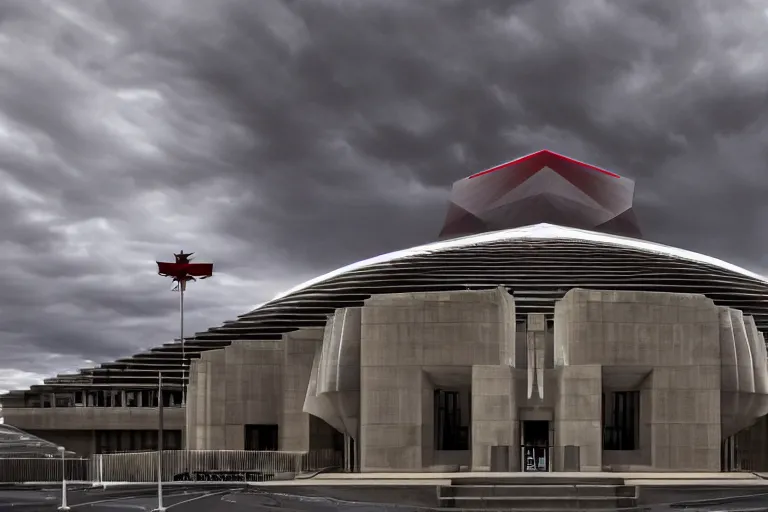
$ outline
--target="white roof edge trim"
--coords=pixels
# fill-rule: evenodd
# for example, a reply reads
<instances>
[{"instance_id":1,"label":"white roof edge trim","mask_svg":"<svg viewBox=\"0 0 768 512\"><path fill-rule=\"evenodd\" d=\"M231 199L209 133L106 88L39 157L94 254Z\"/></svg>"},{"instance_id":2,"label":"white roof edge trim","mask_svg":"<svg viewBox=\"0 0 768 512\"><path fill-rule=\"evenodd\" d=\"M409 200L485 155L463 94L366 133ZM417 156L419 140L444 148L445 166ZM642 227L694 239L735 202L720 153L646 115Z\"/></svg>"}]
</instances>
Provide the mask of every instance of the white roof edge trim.
<instances>
[{"instance_id":1,"label":"white roof edge trim","mask_svg":"<svg viewBox=\"0 0 768 512\"><path fill-rule=\"evenodd\" d=\"M653 253L715 266L761 281L768 284L768 278L718 259L690 251L643 240L542 223L524 227L485 233L441 241L381 255L354 263L340 268L307 281L279 294L262 306L294 293L342 274L374 265L444 250L506 240L525 239L568 239L580 241L589 241L636 249Z\"/></svg>"}]
</instances>

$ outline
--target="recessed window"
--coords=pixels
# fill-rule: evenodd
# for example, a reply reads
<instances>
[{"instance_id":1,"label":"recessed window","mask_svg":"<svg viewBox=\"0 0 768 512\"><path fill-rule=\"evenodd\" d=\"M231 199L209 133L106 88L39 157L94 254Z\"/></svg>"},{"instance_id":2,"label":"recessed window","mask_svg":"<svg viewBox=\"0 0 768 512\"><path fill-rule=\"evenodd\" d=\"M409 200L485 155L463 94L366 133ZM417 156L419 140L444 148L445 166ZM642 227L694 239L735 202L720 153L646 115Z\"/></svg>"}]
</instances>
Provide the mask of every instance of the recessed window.
<instances>
[{"instance_id":1,"label":"recessed window","mask_svg":"<svg viewBox=\"0 0 768 512\"><path fill-rule=\"evenodd\" d=\"M277 451L279 442L278 431L278 425L245 425L245 450L268 451Z\"/></svg>"},{"instance_id":2,"label":"recessed window","mask_svg":"<svg viewBox=\"0 0 768 512\"><path fill-rule=\"evenodd\" d=\"M603 450L636 450L639 446L639 439L640 395L639 391L623 391L619 392L609 392L603 393Z\"/></svg>"},{"instance_id":3,"label":"recessed window","mask_svg":"<svg viewBox=\"0 0 768 512\"><path fill-rule=\"evenodd\" d=\"M462 417L461 396L458 391L452 391L437 389L434 393L434 408L435 446L435 450L457 451L469 449L469 428L462 425Z\"/></svg>"}]
</instances>

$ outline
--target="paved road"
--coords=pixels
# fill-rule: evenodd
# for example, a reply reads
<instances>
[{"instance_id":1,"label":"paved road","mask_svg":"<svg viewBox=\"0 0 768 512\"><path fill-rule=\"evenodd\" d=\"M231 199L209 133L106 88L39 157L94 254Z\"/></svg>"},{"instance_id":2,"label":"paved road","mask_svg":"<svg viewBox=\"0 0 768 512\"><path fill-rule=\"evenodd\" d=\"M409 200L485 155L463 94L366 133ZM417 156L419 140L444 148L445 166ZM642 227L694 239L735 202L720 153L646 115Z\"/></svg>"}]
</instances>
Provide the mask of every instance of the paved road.
<instances>
[{"instance_id":1,"label":"paved road","mask_svg":"<svg viewBox=\"0 0 768 512\"><path fill-rule=\"evenodd\" d=\"M134 488L118 490L72 490L68 492L68 504L72 510L80 510L94 512L125 510L153 510L157 505L156 490L149 488ZM237 489L206 488L195 488L167 490L164 501L166 509L182 512L199 512L218 510L219 502L229 494L236 493ZM0 511L24 511L45 512L57 510L61 503L60 489L45 489L41 490L0 490Z\"/></svg>"},{"instance_id":2,"label":"paved road","mask_svg":"<svg viewBox=\"0 0 768 512\"><path fill-rule=\"evenodd\" d=\"M334 512L338 511L369 512L388 512L425 511L429 509L416 507L357 502L339 501L322 497L320 492L307 493L303 496L284 494L280 492L267 492L235 484L231 486L196 486L178 487L166 489L164 504L167 510L174 512L268 512L286 511L310 512ZM668 488L656 490L652 500L656 504L645 502L641 510L656 512L687 511L768 511L768 496L765 491L729 489L716 490ZM152 486L116 489L72 489L68 494L70 508L76 512L152 511L157 505L156 489ZM16 511L33 512L54 512L60 506L60 488L41 489L10 489L0 490L0 512ZM397 490L392 495L392 501L398 501ZM742 497L735 499L723 499L726 495ZM706 498L713 501L693 503Z\"/></svg>"},{"instance_id":3,"label":"paved road","mask_svg":"<svg viewBox=\"0 0 768 512\"><path fill-rule=\"evenodd\" d=\"M216 486L194 487L167 489L164 494L164 505L166 509L175 512L273 512L280 510L315 512L333 512L344 510L359 512L417 510L413 507L392 506L361 503L346 503L315 496L292 496L244 488L241 484L230 487ZM68 504L73 511L94 512L112 512L120 510L151 511L157 507L156 489L152 487L140 488L135 487L127 489L107 489L71 490L68 494ZM53 512L57 510L61 502L60 488L37 490L0 490L0 512L15 511Z\"/></svg>"}]
</instances>

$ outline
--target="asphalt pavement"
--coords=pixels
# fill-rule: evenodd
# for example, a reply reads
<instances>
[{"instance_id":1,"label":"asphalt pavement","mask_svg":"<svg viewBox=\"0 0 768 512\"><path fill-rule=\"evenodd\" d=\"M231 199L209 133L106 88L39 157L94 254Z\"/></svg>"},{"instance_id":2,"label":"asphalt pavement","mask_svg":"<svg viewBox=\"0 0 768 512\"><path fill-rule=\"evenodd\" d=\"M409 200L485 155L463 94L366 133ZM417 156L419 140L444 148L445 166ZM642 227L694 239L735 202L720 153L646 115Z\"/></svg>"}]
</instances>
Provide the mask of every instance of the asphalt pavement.
<instances>
[{"instance_id":1,"label":"asphalt pavement","mask_svg":"<svg viewBox=\"0 0 768 512\"><path fill-rule=\"evenodd\" d=\"M169 486L164 491L164 505L166 509L175 512L274 512L278 511L319 512L351 511L358 512L385 512L426 511L430 508L396 504L403 496L398 490L392 489L390 494L377 492L374 499L354 501L326 497L320 488L300 490L256 488L241 484L215 485L190 484L183 486ZM646 512L715 511L768 511L768 496L764 489L706 488L664 487L666 488L647 489L638 509ZM68 504L71 510L87 512L152 511L158 506L156 487L148 485L107 488L74 488L68 490ZM0 489L0 512L12 511L53 512L61 506L61 489L57 487ZM390 503L382 503L384 496L392 498ZM335 493L328 489L329 496Z\"/></svg>"},{"instance_id":2,"label":"asphalt pavement","mask_svg":"<svg viewBox=\"0 0 768 512\"><path fill-rule=\"evenodd\" d=\"M300 496L256 489L236 484L229 486L190 486L165 489L163 504L166 509L176 512L241 512L273 512L277 510L324 512L335 512L339 510L353 510L358 512L417 510L413 507L345 502L318 496ZM123 510L150 511L158 508L157 491L155 486L135 487L104 489L72 489L68 491L68 506L74 511L102 512ZM0 512L11 511L55 512L61 504L61 488L46 488L42 489L20 489L0 490Z\"/></svg>"}]
</instances>

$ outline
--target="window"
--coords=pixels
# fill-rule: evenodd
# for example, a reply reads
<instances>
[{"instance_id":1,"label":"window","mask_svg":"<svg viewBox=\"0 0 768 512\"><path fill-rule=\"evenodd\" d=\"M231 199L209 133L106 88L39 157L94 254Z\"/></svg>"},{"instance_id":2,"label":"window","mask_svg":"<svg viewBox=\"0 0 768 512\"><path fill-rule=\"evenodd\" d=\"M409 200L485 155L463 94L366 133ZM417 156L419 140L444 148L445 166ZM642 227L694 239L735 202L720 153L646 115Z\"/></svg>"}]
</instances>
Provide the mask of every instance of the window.
<instances>
[{"instance_id":1,"label":"window","mask_svg":"<svg viewBox=\"0 0 768 512\"><path fill-rule=\"evenodd\" d=\"M639 391L624 391L620 392L603 393L603 450L637 450L639 445L639 421L640 395Z\"/></svg>"},{"instance_id":2,"label":"window","mask_svg":"<svg viewBox=\"0 0 768 512\"><path fill-rule=\"evenodd\" d=\"M469 428L462 426L460 394L458 391L450 391L437 389L434 393L434 408L435 446L436 450L456 451L469 449Z\"/></svg>"},{"instance_id":3,"label":"window","mask_svg":"<svg viewBox=\"0 0 768 512\"><path fill-rule=\"evenodd\" d=\"M169 430L164 432L164 436L163 441L164 445L164 449L169 450L178 450L182 449L182 436L180 430Z\"/></svg>"},{"instance_id":4,"label":"window","mask_svg":"<svg viewBox=\"0 0 768 512\"><path fill-rule=\"evenodd\" d=\"M70 393L56 393L55 396L55 403L56 407L71 407L73 400L73 395Z\"/></svg>"},{"instance_id":5,"label":"window","mask_svg":"<svg viewBox=\"0 0 768 512\"><path fill-rule=\"evenodd\" d=\"M146 430L148 431L143 431L142 439L142 449L151 450L157 450L158 444L158 435L157 431Z\"/></svg>"},{"instance_id":6,"label":"window","mask_svg":"<svg viewBox=\"0 0 768 512\"><path fill-rule=\"evenodd\" d=\"M268 451L278 451L278 425L245 425L245 450Z\"/></svg>"},{"instance_id":7,"label":"window","mask_svg":"<svg viewBox=\"0 0 768 512\"><path fill-rule=\"evenodd\" d=\"M158 430L100 430L96 432L96 453L109 453L129 451L157 450L158 442L157 444ZM163 430L164 450L178 450L183 449L182 440L182 430Z\"/></svg>"}]
</instances>

